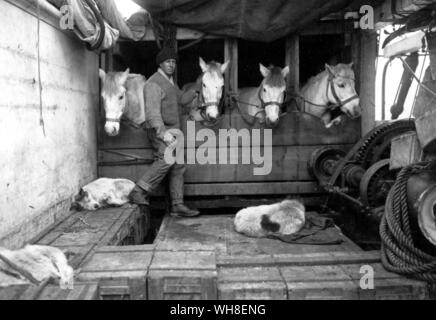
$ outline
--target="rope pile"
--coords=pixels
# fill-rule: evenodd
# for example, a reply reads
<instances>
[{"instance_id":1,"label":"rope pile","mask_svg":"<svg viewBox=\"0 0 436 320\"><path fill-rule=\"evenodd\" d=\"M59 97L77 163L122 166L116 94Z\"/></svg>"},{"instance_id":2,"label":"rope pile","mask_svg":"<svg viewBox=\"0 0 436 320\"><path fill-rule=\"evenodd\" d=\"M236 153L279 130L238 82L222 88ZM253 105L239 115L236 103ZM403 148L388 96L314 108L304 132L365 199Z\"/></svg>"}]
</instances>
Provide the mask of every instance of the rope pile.
<instances>
[{"instance_id":1,"label":"rope pile","mask_svg":"<svg viewBox=\"0 0 436 320\"><path fill-rule=\"evenodd\" d=\"M436 257L428 254L415 246L412 236L407 199L407 182L411 176L425 170L427 163L420 163L404 168L400 173L393 188L390 192L387 199L385 211L380 227L380 233L382 242L381 253L383 266L389 271L420 280L432 282L436 282Z\"/></svg>"}]
</instances>

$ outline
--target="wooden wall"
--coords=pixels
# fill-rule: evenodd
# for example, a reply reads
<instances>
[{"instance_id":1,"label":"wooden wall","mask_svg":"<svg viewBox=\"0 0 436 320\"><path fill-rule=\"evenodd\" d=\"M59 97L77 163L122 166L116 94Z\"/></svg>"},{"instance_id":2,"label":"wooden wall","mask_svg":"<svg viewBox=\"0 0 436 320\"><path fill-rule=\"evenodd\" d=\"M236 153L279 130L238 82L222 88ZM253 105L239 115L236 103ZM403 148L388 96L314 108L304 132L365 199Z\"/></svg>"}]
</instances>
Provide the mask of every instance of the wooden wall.
<instances>
[{"instance_id":1,"label":"wooden wall","mask_svg":"<svg viewBox=\"0 0 436 320\"><path fill-rule=\"evenodd\" d=\"M212 196L228 197L235 196L257 196L262 195L283 197L287 195L302 196L318 195L323 192L309 172L307 165L311 155L314 151L325 146L330 146L346 150L350 149L361 137L361 119L347 121L339 126L326 130L320 119L304 113L291 112L282 118L279 126L272 131L272 172L265 176L257 176L253 174L253 170L256 166L252 164L242 164L242 159L236 164L221 165L217 164L196 165L187 165L187 171L185 177L185 189L186 195L195 197ZM121 134L117 137L108 137L104 132L104 119L102 114L99 135L99 176L110 177L125 177L135 181L149 168L149 164L153 158L153 154L147 140L145 132L137 130L125 125L121 126ZM291 69L289 84L289 90L293 91L300 86L300 36L293 36L285 41L284 59ZM238 41L234 39L226 39L224 43L224 60L232 59L232 63L226 74L226 92L233 93L238 87L238 63L242 63L238 49ZM218 135L219 129L262 129L264 127L258 124L253 127L244 122L236 107L232 111L228 100L225 116L216 128L210 128ZM340 28L330 28L324 29L320 27L311 33L322 30L321 35L330 32L339 35L345 31ZM197 122L196 131L206 128ZM132 162L132 156L139 158L137 163ZM196 141L196 149L204 142ZM354 53L360 49L360 44L353 49ZM186 124L186 116L182 122ZM179 33L180 38L186 39ZM186 125L183 130L186 134ZM262 144L262 155L264 149Z\"/></svg>"}]
</instances>

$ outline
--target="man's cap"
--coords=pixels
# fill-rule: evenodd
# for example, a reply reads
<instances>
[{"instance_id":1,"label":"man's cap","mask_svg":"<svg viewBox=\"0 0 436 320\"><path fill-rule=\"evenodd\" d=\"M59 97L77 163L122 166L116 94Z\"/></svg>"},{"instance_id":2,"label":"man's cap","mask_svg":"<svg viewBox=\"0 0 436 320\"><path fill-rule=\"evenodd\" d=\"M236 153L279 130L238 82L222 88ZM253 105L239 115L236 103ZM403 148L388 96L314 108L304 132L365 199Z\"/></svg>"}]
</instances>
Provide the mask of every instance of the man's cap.
<instances>
[{"instance_id":1,"label":"man's cap","mask_svg":"<svg viewBox=\"0 0 436 320\"><path fill-rule=\"evenodd\" d=\"M170 59L178 60L178 56L175 50L176 49L174 49L170 47L165 47L157 54L156 58L156 62L158 66L159 65L163 62Z\"/></svg>"}]
</instances>

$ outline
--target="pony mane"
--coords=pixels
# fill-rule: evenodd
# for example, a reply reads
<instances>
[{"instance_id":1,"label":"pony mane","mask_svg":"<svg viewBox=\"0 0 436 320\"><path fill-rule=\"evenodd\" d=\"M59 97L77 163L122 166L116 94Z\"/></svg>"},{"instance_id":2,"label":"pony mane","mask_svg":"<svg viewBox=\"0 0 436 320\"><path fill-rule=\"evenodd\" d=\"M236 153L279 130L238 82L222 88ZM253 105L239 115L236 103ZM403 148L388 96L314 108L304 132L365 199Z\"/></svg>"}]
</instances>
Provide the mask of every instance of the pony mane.
<instances>
[{"instance_id":1,"label":"pony mane","mask_svg":"<svg viewBox=\"0 0 436 320\"><path fill-rule=\"evenodd\" d=\"M103 91L110 92L116 92L119 90L120 84L120 80L123 73L121 72L110 72L106 74L105 80L103 84Z\"/></svg>"},{"instance_id":2,"label":"pony mane","mask_svg":"<svg viewBox=\"0 0 436 320\"><path fill-rule=\"evenodd\" d=\"M336 74L340 76L349 79L353 79L354 81L354 76L355 74L352 68L348 64L344 64L340 63L334 67L334 69L336 72Z\"/></svg>"},{"instance_id":3,"label":"pony mane","mask_svg":"<svg viewBox=\"0 0 436 320\"><path fill-rule=\"evenodd\" d=\"M213 60L207 63L208 69L208 71L212 73L215 72L219 77L223 77L221 72L220 63L217 62Z\"/></svg>"},{"instance_id":4,"label":"pony mane","mask_svg":"<svg viewBox=\"0 0 436 320\"><path fill-rule=\"evenodd\" d=\"M264 84L266 84L272 87L281 87L286 84L286 83L283 77L282 70L281 68L273 66L270 66L268 69L270 70L270 74L264 80Z\"/></svg>"}]
</instances>

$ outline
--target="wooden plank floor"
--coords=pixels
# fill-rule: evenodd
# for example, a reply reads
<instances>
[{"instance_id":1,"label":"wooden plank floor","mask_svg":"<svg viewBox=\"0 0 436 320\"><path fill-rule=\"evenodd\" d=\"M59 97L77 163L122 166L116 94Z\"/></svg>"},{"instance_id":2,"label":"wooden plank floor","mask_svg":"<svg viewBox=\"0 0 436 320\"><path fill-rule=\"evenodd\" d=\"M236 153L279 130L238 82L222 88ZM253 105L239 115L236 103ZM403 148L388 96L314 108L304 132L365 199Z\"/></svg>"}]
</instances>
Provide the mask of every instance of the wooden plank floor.
<instances>
[{"instance_id":1,"label":"wooden plank floor","mask_svg":"<svg viewBox=\"0 0 436 320\"><path fill-rule=\"evenodd\" d=\"M338 235L344 242L339 245L309 245L291 244L272 239L259 239L247 237L236 232L233 225L234 215L208 215L193 219L182 219L165 216L162 226L155 242L158 250L191 250L208 248L217 250L217 254L235 256L251 256L262 255L285 254L320 253L327 252L362 252L362 250L341 232L339 228L333 228L328 231Z\"/></svg>"},{"instance_id":2,"label":"wooden plank floor","mask_svg":"<svg viewBox=\"0 0 436 320\"><path fill-rule=\"evenodd\" d=\"M155 243L156 254L165 254L167 262L174 260L173 267L167 266L167 274L158 269L157 274L166 281L178 276L177 284L178 292L183 288L185 298L194 292L196 297L201 297L200 293L190 291L190 287L199 287L203 277L198 268L203 264L188 263L198 255L215 252L217 273L208 276L216 281L216 291L218 300L263 299L380 299L427 299L429 295L427 283L411 280L386 271L381 264L379 251L365 252L340 232L340 228L332 228L328 231L343 239L343 243L336 245L305 245L284 243L278 240L249 238L236 232L233 225L234 215L221 215L219 216L204 216L193 219L180 219L166 216ZM367 290L361 286L362 265L374 271L374 288ZM189 269L191 273L190 277L198 278L195 283L184 284L185 279L182 273L175 269ZM160 284L155 290L161 293L161 297L173 298L177 296L170 290L166 290L164 285ZM184 258L176 256L182 254Z\"/></svg>"}]
</instances>

